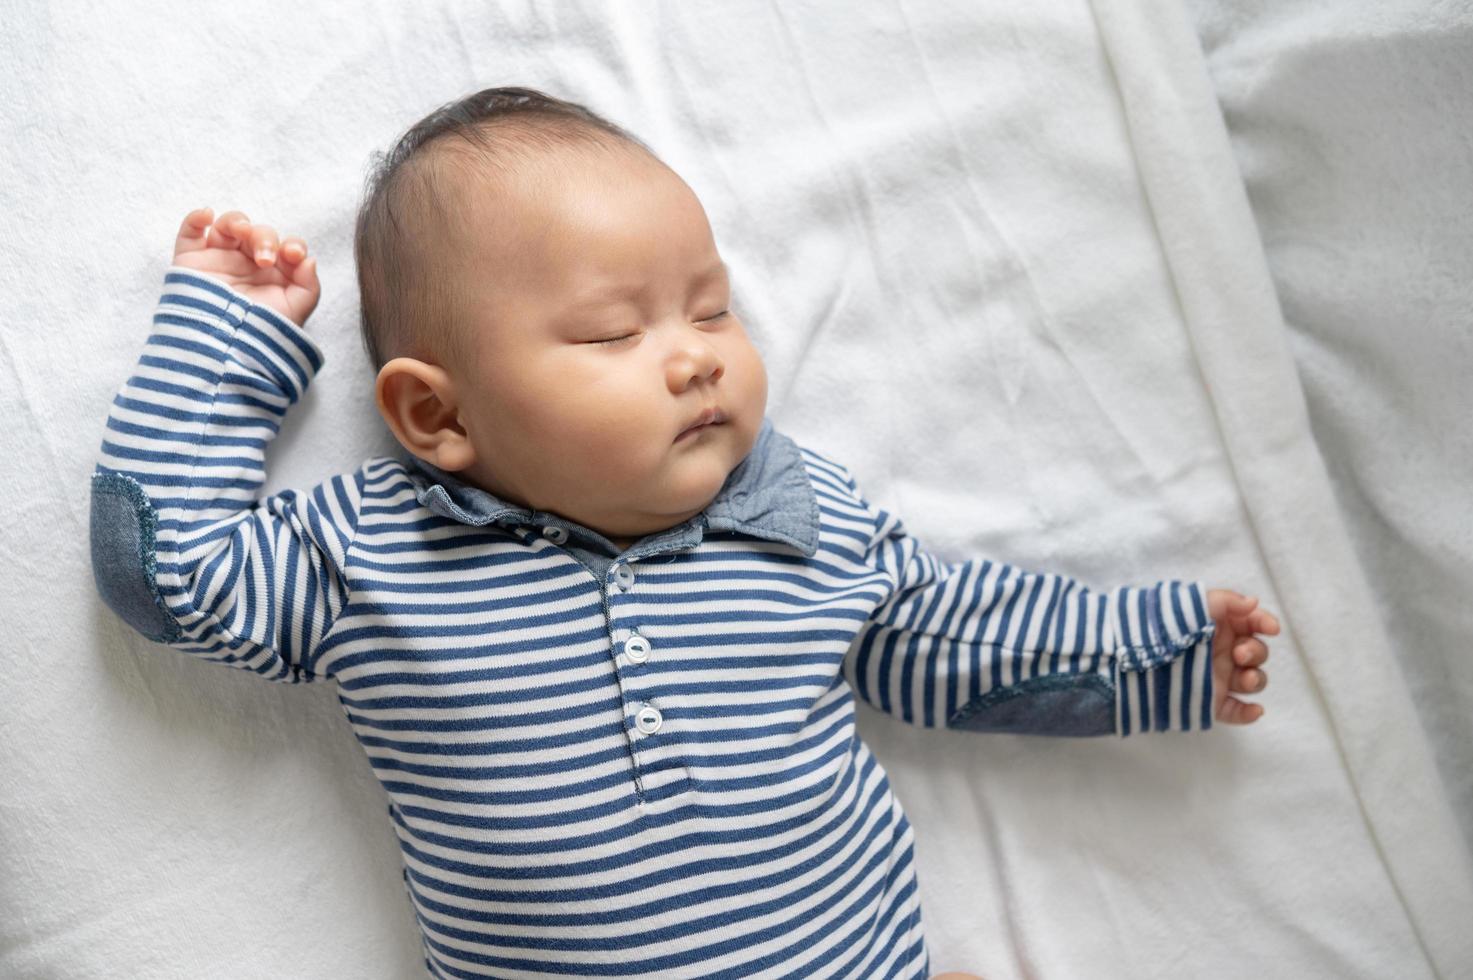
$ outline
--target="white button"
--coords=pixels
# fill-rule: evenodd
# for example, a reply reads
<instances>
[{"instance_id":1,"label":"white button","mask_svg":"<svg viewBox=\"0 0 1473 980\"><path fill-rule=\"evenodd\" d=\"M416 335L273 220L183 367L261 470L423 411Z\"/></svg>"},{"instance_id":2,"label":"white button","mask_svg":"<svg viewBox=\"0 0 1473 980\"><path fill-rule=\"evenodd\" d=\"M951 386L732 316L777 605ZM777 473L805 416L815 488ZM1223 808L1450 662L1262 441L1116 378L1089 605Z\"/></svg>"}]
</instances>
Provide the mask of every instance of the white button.
<instances>
[{"instance_id":1,"label":"white button","mask_svg":"<svg viewBox=\"0 0 1473 980\"><path fill-rule=\"evenodd\" d=\"M543 533L550 541L560 544L567 539L567 533L565 529L554 526L547 526L542 528Z\"/></svg>"},{"instance_id":2,"label":"white button","mask_svg":"<svg viewBox=\"0 0 1473 980\"><path fill-rule=\"evenodd\" d=\"M633 570L627 564L619 564L615 570L615 582L622 591L627 591L632 587L635 577Z\"/></svg>"},{"instance_id":3,"label":"white button","mask_svg":"<svg viewBox=\"0 0 1473 980\"><path fill-rule=\"evenodd\" d=\"M636 717L636 725L643 734L652 734L660 729L662 722L662 715L657 709L648 704L641 708Z\"/></svg>"},{"instance_id":4,"label":"white button","mask_svg":"<svg viewBox=\"0 0 1473 980\"><path fill-rule=\"evenodd\" d=\"M647 639L639 635L634 635L625 643L625 653L633 663L644 663L648 658L651 646Z\"/></svg>"}]
</instances>

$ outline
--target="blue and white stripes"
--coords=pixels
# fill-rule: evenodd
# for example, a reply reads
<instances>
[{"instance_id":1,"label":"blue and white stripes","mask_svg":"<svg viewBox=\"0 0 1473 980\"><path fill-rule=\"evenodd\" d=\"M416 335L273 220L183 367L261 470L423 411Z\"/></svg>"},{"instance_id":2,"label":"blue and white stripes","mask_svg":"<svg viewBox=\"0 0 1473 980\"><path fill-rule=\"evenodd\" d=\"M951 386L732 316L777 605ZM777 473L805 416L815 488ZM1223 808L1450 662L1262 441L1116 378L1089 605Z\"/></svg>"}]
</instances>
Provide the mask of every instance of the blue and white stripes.
<instances>
[{"instance_id":1,"label":"blue and white stripes","mask_svg":"<svg viewBox=\"0 0 1473 980\"><path fill-rule=\"evenodd\" d=\"M1208 616L1201 587L1195 583L1161 582L1150 588L1123 587L1108 593L1095 592L1064 576L1028 572L981 558L947 564L938 560L907 534L901 519L877 508L877 536L871 560L892 582L890 596L860 629L847 669L859 698L910 724L937 726L963 712L974 718L978 704L1005 703L998 695L1032 686L1058 695L1064 678L1101 678L1116 694L1108 728L1079 734L1205 729L1211 727L1212 680L1210 658L1214 625ZM1054 701L1019 731L1050 734Z\"/></svg>"},{"instance_id":2,"label":"blue and white stripes","mask_svg":"<svg viewBox=\"0 0 1473 980\"><path fill-rule=\"evenodd\" d=\"M811 550L751 519L733 532L692 526L636 545L604 568L584 563L536 522L486 521L440 505L420 469L382 457L306 491L260 498L265 446L322 361L300 328L211 279L171 268L144 356L112 407L100 468L104 493L135 480L155 517L152 574L142 537L93 536L118 553L98 567L133 570L132 588L153 588L177 626L176 648L285 683L328 678L386 793L431 974L440 977L919 977L929 972L912 863L912 832L882 769L855 733L854 695L902 720L939 728L964 715L995 729L1080 734L1208 727L1211 626L1195 583L1093 593L1076 582L981 560L944 564L925 552L893 516L866 503L846 468L773 432L759 444L804 499L787 513L817 513Z\"/></svg>"},{"instance_id":3,"label":"blue and white stripes","mask_svg":"<svg viewBox=\"0 0 1473 980\"><path fill-rule=\"evenodd\" d=\"M288 492L265 500L256 499L264 478L264 452L290 405L298 399L323 360L310 338L271 311L204 277L176 267L169 271L146 350L109 413L99 472L124 474L139 484L156 510L156 588L184 634L179 647L199 656L255 670L274 680L296 679L301 655L319 640L347 595L341 573L362 488L355 476L338 477L303 495Z\"/></svg>"}]
</instances>

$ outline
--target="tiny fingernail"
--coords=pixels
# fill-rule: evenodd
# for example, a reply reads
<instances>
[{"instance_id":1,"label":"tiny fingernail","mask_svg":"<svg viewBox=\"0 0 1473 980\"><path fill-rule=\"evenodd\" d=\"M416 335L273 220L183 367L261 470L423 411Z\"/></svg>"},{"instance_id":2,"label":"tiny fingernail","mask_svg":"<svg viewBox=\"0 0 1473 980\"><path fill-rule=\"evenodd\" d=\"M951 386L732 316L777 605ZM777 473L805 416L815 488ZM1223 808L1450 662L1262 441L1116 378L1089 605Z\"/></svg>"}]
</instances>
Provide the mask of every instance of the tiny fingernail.
<instances>
[{"instance_id":1,"label":"tiny fingernail","mask_svg":"<svg viewBox=\"0 0 1473 980\"><path fill-rule=\"evenodd\" d=\"M273 257L273 253L271 249L267 248L262 248L257 251L256 255L258 260L260 259L271 260Z\"/></svg>"}]
</instances>

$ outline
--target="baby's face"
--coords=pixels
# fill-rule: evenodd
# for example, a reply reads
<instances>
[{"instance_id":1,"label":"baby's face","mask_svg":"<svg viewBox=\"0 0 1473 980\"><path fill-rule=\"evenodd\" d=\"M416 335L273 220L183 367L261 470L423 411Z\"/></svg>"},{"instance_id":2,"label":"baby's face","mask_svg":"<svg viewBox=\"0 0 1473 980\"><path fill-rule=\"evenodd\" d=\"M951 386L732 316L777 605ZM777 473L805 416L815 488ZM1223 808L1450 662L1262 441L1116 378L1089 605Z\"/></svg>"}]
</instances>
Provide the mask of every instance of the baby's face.
<instances>
[{"instance_id":1,"label":"baby's face","mask_svg":"<svg viewBox=\"0 0 1473 980\"><path fill-rule=\"evenodd\" d=\"M461 274L468 277L472 330L464 363L446 365L459 394L459 420L475 450L475 462L459 475L512 502L564 516L623 544L673 526L703 511L753 446L765 414L767 386L763 362L731 307L731 287L703 208L688 186L665 167L631 153L627 161L567 162L554 174L525 185L512 206L465 205L474 237L463 250ZM726 421L684 432L708 408L718 411Z\"/></svg>"}]
</instances>

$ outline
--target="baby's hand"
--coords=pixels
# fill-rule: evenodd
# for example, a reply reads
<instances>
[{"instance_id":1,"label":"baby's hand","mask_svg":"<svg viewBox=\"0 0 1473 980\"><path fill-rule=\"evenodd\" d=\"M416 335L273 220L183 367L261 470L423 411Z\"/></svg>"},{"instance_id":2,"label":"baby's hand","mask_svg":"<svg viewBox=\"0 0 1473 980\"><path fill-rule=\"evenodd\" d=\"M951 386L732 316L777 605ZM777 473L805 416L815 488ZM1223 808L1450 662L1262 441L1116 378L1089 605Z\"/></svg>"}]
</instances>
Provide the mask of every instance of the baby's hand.
<instances>
[{"instance_id":1,"label":"baby's hand","mask_svg":"<svg viewBox=\"0 0 1473 980\"><path fill-rule=\"evenodd\" d=\"M289 237L279 245L275 231L271 226L253 223L240 211L227 212L212 222L212 210L207 207L190 212L185 218L176 241L173 264L193 269L218 279L242 293L254 302L272 309L302 326L320 299L320 284L317 278L315 257L307 257L307 244L297 236Z\"/></svg>"},{"instance_id":2,"label":"baby's hand","mask_svg":"<svg viewBox=\"0 0 1473 980\"><path fill-rule=\"evenodd\" d=\"M1261 705L1241 701L1230 696L1229 692L1260 693L1267 687L1267 675L1260 667L1268 658L1268 647L1254 634L1277 635L1280 630L1278 620L1266 610L1256 609L1257 597L1244 596L1232 590L1212 589L1207 592L1208 613L1217 624L1213 648L1213 718L1231 724L1251 724L1265 713Z\"/></svg>"}]
</instances>

